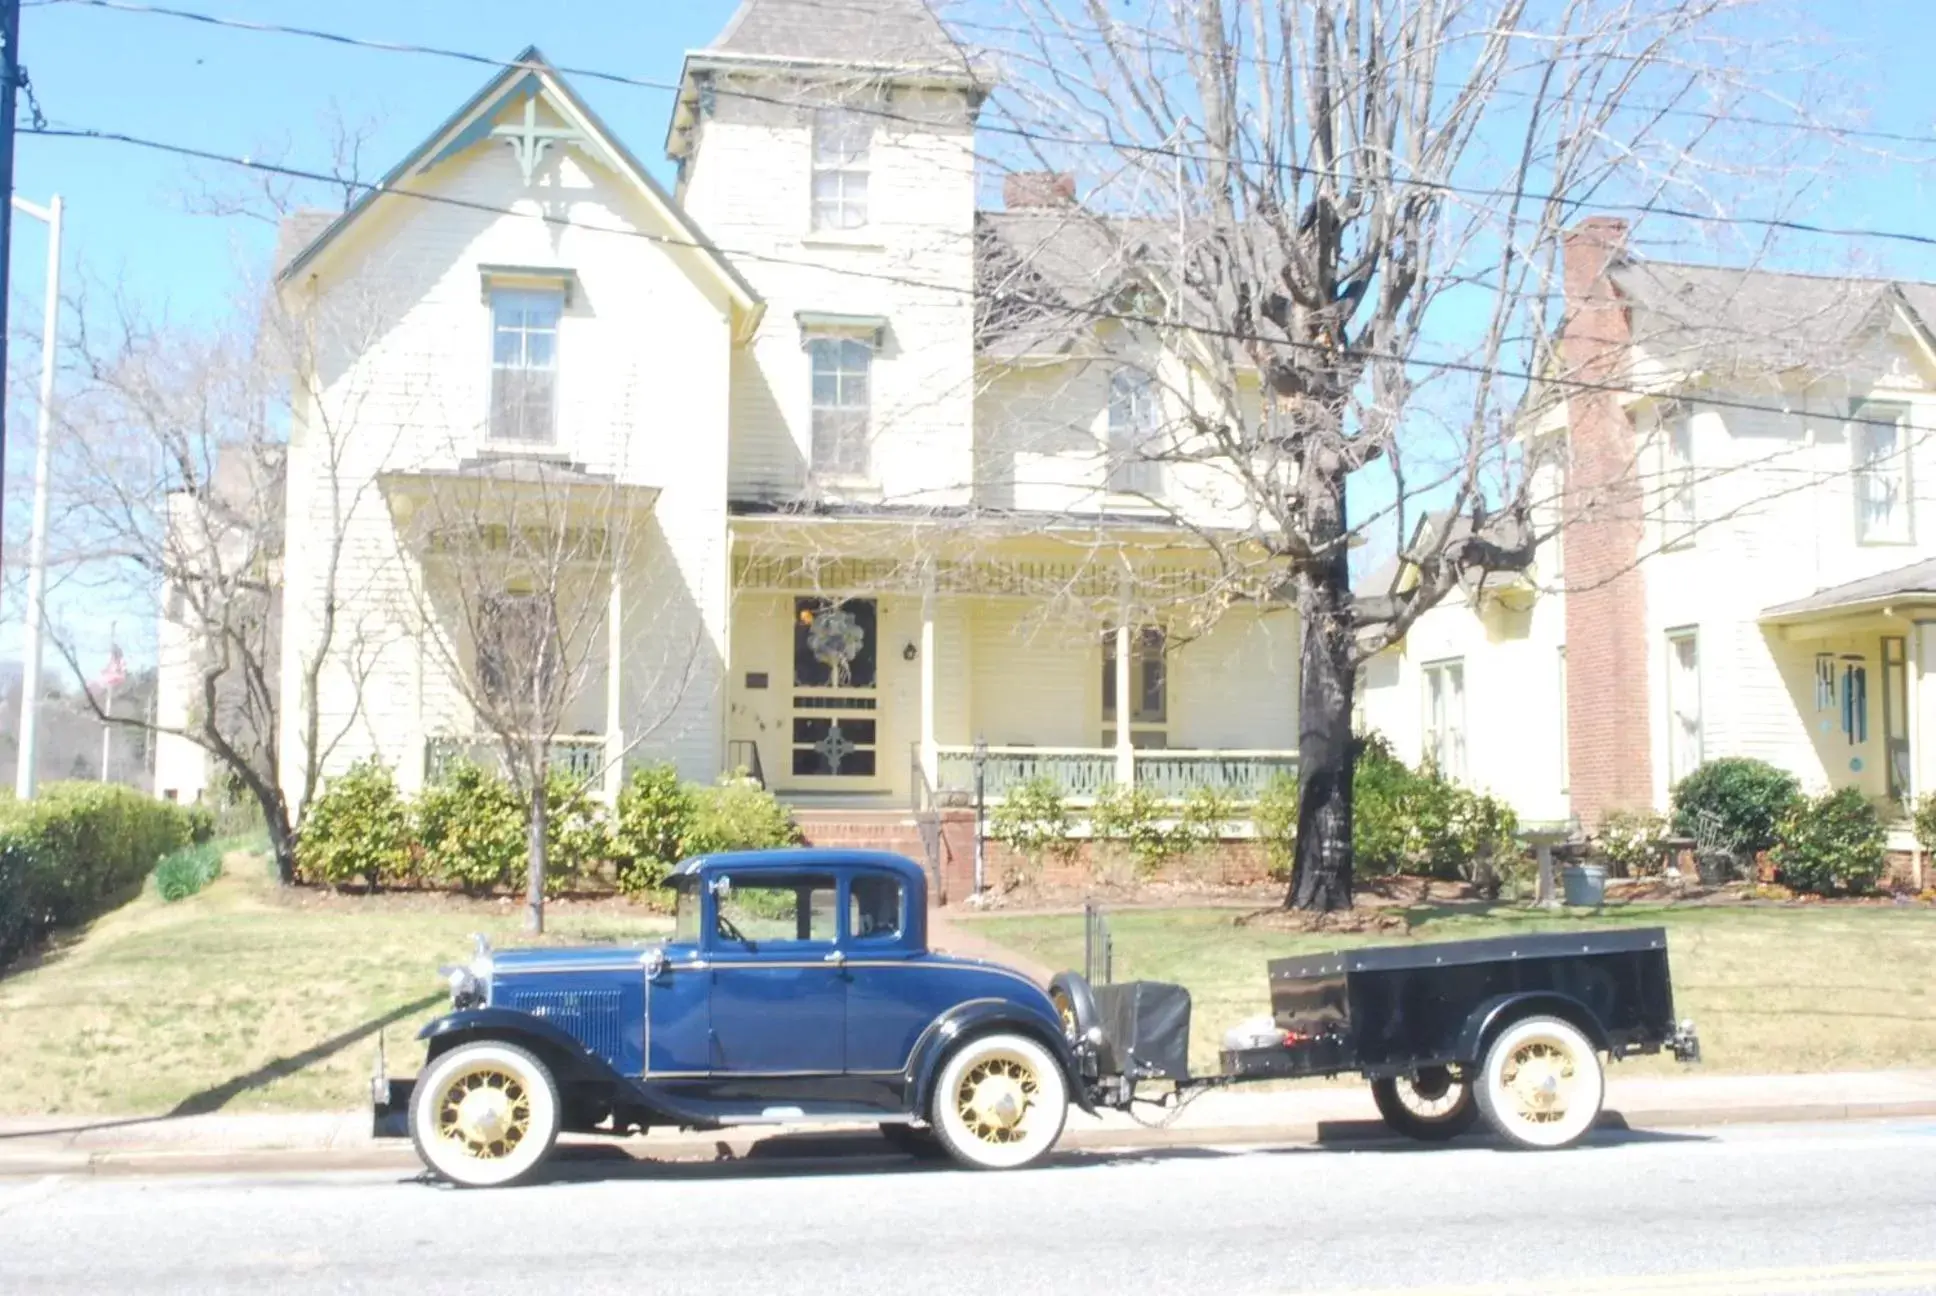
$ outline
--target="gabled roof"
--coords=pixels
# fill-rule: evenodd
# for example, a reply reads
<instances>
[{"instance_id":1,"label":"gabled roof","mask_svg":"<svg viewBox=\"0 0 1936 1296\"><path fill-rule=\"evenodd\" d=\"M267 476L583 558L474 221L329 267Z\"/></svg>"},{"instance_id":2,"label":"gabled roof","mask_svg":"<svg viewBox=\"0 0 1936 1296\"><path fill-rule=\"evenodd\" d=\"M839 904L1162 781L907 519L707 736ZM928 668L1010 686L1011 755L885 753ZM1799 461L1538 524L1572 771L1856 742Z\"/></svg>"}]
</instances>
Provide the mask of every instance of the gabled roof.
<instances>
[{"instance_id":1,"label":"gabled roof","mask_svg":"<svg viewBox=\"0 0 1936 1296\"><path fill-rule=\"evenodd\" d=\"M567 84L534 45L521 52L449 118L340 215L328 221L277 269L277 283L288 283L311 265L384 198L410 193L404 182L489 137L489 124L509 104L542 94L640 193L673 230L665 245L679 249L692 248L745 312L756 313L764 307L758 294L674 200ZM299 213L285 224L285 230L303 220L295 233L306 233L314 215Z\"/></svg>"},{"instance_id":2,"label":"gabled roof","mask_svg":"<svg viewBox=\"0 0 1936 1296\"><path fill-rule=\"evenodd\" d=\"M1814 614L1845 610L1896 600L1920 600L1936 598L1936 559L1931 559L1823 589L1806 597L1770 607L1761 614L1767 620L1801 618Z\"/></svg>"},{"instance_id":3,"label":"gabled roof","mask_svg":"<svg viewBox=\"0 0 1936 1296\"><path fill-rule=\"evenodd\" d=\"M1103 217L1074 204L978 212L975 225L977 344L982 354L1014 358L1068 353L1090 335L1121 292L1145 274L1154 254L1150 238L1161 228L1154 222Z\"/></svg>"},{"instance_id":4,"label":"gabled roof","mask_svg":"<svg viewBox=\"0 0 1936 1296\"><path fill-rule=\"evenodd\" d=\"M969 69L967 56L923 0L745 0L707 52L712 54L922 68Z\"/></svg>"}]
</instances>

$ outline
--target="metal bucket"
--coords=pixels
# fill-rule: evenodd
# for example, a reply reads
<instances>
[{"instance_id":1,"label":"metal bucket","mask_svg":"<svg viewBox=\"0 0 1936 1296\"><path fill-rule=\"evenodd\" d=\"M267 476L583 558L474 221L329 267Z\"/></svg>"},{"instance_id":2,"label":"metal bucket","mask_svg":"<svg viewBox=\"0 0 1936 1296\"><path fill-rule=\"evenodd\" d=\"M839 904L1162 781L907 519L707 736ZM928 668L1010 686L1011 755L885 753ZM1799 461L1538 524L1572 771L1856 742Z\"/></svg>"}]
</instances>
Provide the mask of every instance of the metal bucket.
<instances>
[{"instance_id":1,"label":"metal bucket","mask_svg":"<svg viewBox=\"0 0 1936 1296\"><path fill-rule=\"evenodd\" d=\"M1604 866L1592 864L1562 867L1560 875L1565 904L1572 907L1600 907L1604 901L1605 882L1607 874Z\"/></svg>"}]
</instances>

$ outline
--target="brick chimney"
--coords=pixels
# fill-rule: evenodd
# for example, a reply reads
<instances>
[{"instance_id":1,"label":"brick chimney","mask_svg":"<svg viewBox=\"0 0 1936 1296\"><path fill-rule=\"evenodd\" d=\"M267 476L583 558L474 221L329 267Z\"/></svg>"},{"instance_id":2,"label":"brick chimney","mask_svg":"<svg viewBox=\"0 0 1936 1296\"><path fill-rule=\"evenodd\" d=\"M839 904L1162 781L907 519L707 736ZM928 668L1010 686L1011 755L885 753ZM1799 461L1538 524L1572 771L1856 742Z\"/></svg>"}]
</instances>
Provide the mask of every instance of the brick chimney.
<instances>
[{"instance_id":1,"label":"brick chimney","mask_svg":"<svg viewBox=\"0 0 1936 1296\"><path fill-rule=\"evenodd\" d=\"M1585 830L1592 833L1607 810L1650 807L1653 799L1650 722L1653 712L1649 684L1644 581L1636 565L1644 538L1643 501L1635 473L1635 430L1618 393L1568 390L1569 461L1565 493L1566 521L1561 535L1565 589L1568 770L1572 810ZM1628 225L1617 218L1587 218L1563 236L1563 279L1566 313L1559 342L1564 375L1583 382L1620 383L1626 375L1632 340L1630 315L1609 274L1624 256Z\"/></svg>"},{"instance_id":2,"label":"brick chimney","mask_svg":"<svg viewBox=\"0 0 1936 1296\"><path fill-rule=\"evenodd\" d=\"M1044 171L1023 171L1010 173L1004 177L1003 188L1004 205L1010 210L1059 207L1073 205L1076 199L1076 180L1072 173Z\"/></svg>"}]
</instances>

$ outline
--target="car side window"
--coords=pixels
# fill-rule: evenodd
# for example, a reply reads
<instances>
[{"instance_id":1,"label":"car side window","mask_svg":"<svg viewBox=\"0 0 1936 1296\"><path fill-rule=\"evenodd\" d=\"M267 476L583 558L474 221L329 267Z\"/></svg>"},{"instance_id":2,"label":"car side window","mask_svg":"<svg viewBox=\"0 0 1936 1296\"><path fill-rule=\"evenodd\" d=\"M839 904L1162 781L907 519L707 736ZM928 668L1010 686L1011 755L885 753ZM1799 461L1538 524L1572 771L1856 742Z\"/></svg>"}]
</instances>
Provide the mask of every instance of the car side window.
<instances>
[{"instance_id":1,"label":"car side window","mask_svg":"<svg viewBox=\"0 0 1936 1296\"><path fill-rule=\"evenodd\" d=\"M903 886L899 879L882 876L855 876L850 885L849 935L852 940L868 942L884 942L899 939L902 930Z\"/></svg>"},{"instance_id":2,"label":"car side window","mask_svg":"<svg viewBox=\"0 0 1936 1296\"><path fill-rule=\"evenodd\" d=\"M833 943L836 935L837 890L834 878L823 876L785 876L732 881L726 893L718 897L715 920L715 939L724 944L805 943Z\"/></svg>"}]
</instances>

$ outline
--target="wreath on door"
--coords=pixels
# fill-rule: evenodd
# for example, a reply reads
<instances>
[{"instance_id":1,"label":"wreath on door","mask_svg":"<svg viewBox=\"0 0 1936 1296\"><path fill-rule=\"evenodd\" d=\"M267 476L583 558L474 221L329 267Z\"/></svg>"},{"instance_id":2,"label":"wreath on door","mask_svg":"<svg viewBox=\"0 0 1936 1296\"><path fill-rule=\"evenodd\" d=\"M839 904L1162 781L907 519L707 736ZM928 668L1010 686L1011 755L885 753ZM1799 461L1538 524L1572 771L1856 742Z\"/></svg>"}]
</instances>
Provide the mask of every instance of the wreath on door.
<instances>
[{"instance_id":1,"label":"wreath on door","mask_svg":"<svg viewBox=\"0 0 1936 1296\"><path fill-rule=\"evenodd\" d=\"M864 646L865 631L856 617L843 609L831 609L815 617L808 633L808 648L815 658L828 667L832 675L831 686L844 688L851 673L852 664Z\"/></svg>"}]
</instances>

